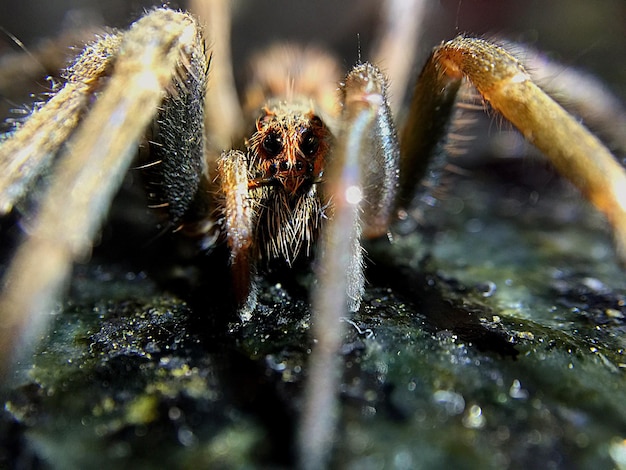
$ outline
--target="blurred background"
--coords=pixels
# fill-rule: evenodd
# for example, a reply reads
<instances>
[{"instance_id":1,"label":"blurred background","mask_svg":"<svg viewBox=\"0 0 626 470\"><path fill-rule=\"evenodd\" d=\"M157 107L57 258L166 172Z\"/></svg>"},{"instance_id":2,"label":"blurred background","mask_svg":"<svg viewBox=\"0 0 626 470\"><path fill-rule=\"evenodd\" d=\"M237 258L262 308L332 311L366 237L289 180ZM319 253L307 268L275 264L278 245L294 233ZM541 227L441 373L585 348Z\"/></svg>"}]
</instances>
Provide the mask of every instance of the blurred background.
<instances>
[{"instance_id":1,"label":"blurred background","mask_svg":"<svg viewBox=\"0 0 626 470\"><path fill-rule=\"evenodd\" d=\"M600 76L622 96L626 96L626 3L622 0L605 0L598 2L583 0L554 0L547 2L540 0L441 0L430 2L430 10L419 47L422 57L441 40L453 37L458 32L503 37L530 45L547 52L565 64L592 71ZM378 0L352 0L348 1L320 0L314 2L286 0L262 0L250 1L236 0L233 45L236 61L250 52L278 39L293 39L320 44L336 50L349 66L357 60L359 41L365 58L378 18ZM28 48L34 47L42 41L61 34L101 25L125 27L148 7L163 4L157 1L139 0L110 0L104 3L94 0L33 0L26 2L2 0L0 4L0 53L19 51L20 47L11 37L17 38ZM184 7L185 2L168 2L172 7Z\"/></svg>"}]
</instances>

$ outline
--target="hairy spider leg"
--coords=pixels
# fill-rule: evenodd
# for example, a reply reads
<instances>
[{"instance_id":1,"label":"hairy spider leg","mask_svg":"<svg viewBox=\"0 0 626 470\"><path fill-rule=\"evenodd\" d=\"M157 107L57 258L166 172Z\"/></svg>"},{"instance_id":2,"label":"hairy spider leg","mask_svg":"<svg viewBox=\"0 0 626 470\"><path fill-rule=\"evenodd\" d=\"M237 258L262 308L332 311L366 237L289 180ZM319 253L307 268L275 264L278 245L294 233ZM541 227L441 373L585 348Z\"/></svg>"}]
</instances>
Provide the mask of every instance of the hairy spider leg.
<instances>
[{"instance_id":1,"label":"hairy spider leg","mask_svg":"<svg viewBox=\"0 0 626 470\"><path fill-rule=\"evenodd\" d=\"M520 130L524 137L546 155L558 171L569 180L607 217L613 228L616 250L621 263L626 265L626 172L604 145L582 125L536 85L518 61L501 47L484 40L460 36L436 48L430 57L415 88L408 121L402 135L402 174L400 203L407 203L426 167L426 163L441 136L445 135L447 119L453 107L453 102L462 79L467 78L489 104ZM423 116L439 115L438 119L425 126Z\"/></svg>"},{"instance_id":2,"label":"hairy spider leg","mask_svg":"<svg viewBox=\"0 0 626 470\"><path fill-rule=\"evenodd\" d=\"M80 56L66 71L63 75L66 80L64 87L60 90L42 107L34 111L24 123L20 125L0 147L0 214L7 214L12 210L16 202L26 194L42 171L49 166L61 145L65 142L76 127L89 105L92 94L101 85L100 78L110 71L113 61L119 50L122 34L108 34L86 48Z\"/></svg>"},{"instance_id":3,"label":"hairy spider leg","mask_svg":"<svg viewBox=\"0 0 626 470\"><path fill-rule=\"evenodd\" d=\"M106 215L113 195L118 189L149 123L153 118L167 91L174 91L172 83L182 77L194 77L204 83L207 63L203 39L196 21L189 15L166 9L156 9L139 20L123 36L111 75L99 98L73 135L54 170L51 186L45 195L29 230L29 235L20 246L5 276L0 305L2 320L0 327L0 354L5 358L14 357L24 338L29 339L44 327L53 301L57 298L68 277L72 263L88 254L94 236ZM4 376L11 369L11 360L4 360L1 367ZM42 152L51 152L57 149L42 148ZM12 145L11 138L2 145ZM100 73L104 73L109 69L105 66Z\"/></svg>"},{"instance_id":4,"label":"hairy spider leg","mask_svg":"<svg viewBox=\"0 0 626 470\"><path fill-rule=\"evenodd\" d=\"M334 213L323 235L321 257L317 271L318 284L313 294L313 317L312 334L317 342L312 352L298 439L300 465L304 468L325 468L336 431L338 387L342 368L339 354L343 333L341 317L358 309L363 295L365 279L361 238L386 234L391 219L398 178L399 146L387 98L387 83L385 77L375 66L366 63L353 67L342 86L343 112L341 118L342 123L328 176L327 189L333 201Z\"/></svg>"},{"instance_id":5,"label":"hairy spider leg","mask_svg":"<svg viewBox=\"0 0 626 470\"><path fill-rule=\"evenodd\" d=\"M517 58L522 58L525 67L535 83L558 103L569 112L581 118L592 132L601 137L602 141L611 149L614 155L626 155L626 107L601 79L589 73L558 62L553 60L547 55L524 45L514 44L513 49Z\"/></svg>"},{"instance_id":6,"label":"hairy spider leg","mask_svg":"<svg viewBox=\"0 0 626 470\"><path fill-rule=\"evenodd\" d=\"M189 0L189 10L199 19L204 29L207 49L211 51L211 71L210 82L206 89L205 104L205 125L210 139L208 143L210 150L207 156L211 163L219 157L222 150L231 148L232 144L240 137L243 126L243 116L235 84L232 56L231 28L232 16L231 6L233 0Z\"/></svg>"}]
</instances>

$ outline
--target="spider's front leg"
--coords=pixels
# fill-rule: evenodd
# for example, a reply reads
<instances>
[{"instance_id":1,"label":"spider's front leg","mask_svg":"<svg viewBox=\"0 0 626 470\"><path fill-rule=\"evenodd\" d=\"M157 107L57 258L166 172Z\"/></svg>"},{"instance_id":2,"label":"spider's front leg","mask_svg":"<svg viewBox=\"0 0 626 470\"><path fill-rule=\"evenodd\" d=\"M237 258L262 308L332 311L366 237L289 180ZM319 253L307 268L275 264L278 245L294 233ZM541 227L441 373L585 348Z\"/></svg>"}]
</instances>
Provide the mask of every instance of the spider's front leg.
<instances>
[{"instance_id":1,"label":"spider's front leg","mask_svg":"<svg viewBox=\"0 0 626 470\"><path fill-rule=\"evenodd\" d=\"M399 146L387 99L387 85L384 75L375 67L367 63L356 66L348 75L342 87L343 110L337 144L326 178L328 191L333 201L334 213L323 235L322 258L318 267L318 284L313 297L314 315L312 333L316 341L311 357L305 403L299 431L299 455L303 468L322 468L332 447L336 418L337 391L341 372L339 352L343 335L341 317L347 313L358 310L364 290L364 275L362 237L371 238L385 235L393 212L398 180Z\"/></svg>"}]
</instances>

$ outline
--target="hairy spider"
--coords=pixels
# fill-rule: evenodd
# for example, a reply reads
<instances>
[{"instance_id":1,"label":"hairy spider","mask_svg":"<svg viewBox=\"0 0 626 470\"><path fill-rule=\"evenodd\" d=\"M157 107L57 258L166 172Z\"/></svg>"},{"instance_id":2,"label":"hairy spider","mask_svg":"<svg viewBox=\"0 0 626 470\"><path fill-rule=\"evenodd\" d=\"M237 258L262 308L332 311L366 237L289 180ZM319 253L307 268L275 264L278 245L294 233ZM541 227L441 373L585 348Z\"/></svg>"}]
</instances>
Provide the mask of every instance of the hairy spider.
<instances>
[{"instance_id":1,"label":"hairy spider","mask_svg":"<svg viewBox=\"0 0 626 470\"><path fill-rule=\"evenodd\" d=\"M0 349L6 358L55 300L74 261L85 257L144 135L149 131L149 193L155 207L161 207L168 217L168 227L199 237L204 247L226 242L229 248L234 291L243 318L249 316L256 302L256 277L275 259L289 265L313 252L313 245L320 241L317 286L313 295L315 347L300 431L301 462L323 462L332 437L336 374L327 374L340 346L339 318L359 308L365 283L361 239L385 236L396 213L411 203L419 180L426 174L428 156L439 151L461 82L467 78L492 107L510 121L607 216L614 229L618 256L626 259L626 174L608 150L593 136L533 83L528 72L505 49L485 40L460 36L435 48L417 81L399 143L389 102L387 78L376 66L365 62L355 65L341 82L337 99L338 67L331 57L314 49L277 46L254 59L252 79L243 96L244 120L233 103L219 104L230 95L227 36L222 31L227 3L207 3L211 47L206 50L203 29L192 15L164 8L152 10L125 31L105 34L86 48L65 73L65 85L6 137L0 148L0 208L7 214L24 198L57 156L48 187L7 274L0 304L4 331L0 339ZM402 84L401 72L389 71Z\"/></svg>"}]
</instances>

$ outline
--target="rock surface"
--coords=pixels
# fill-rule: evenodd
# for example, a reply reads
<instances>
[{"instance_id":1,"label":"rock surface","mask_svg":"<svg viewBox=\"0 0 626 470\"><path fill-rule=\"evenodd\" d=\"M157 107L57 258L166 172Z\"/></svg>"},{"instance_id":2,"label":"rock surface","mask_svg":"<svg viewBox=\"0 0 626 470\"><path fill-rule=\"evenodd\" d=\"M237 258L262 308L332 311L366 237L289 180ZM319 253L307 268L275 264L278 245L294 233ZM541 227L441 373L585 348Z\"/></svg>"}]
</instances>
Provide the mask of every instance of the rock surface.
<instances>
[{"instance_id":1,"label":"rock surface","mask_svg":"<svg viewBox=\"0 0 626 470\"><path fill-rule=\"evenodd\" d=\"M425 215L430 225L416 230L408 220L397 227L393 242L379 241L368 246L370 282L361 312L349 319L342 354L345 367L341 388L341 423L334 461L337 468L625 468L626 432L626 302L621 273L615 262L604 221L566 185L557 181L539 191L537 183L554 177L540 170L529 172L526 163L475 167L471 178L460 177L436 206ZM91 263L76 270L69 299L54 314L53 325L30 364L23 364L3 411L2 461L23 468L222 468L289 467L293 465L293 440L310 346L307 290L312 278L308 271L282 278L279 272L263 282L259 305L250 320L242 323L229 307L212 275L191 275L205 266L175 267L187 276L162 277L120 261L102 248Z\"/></svg>"}]
</instances>

